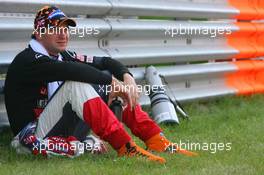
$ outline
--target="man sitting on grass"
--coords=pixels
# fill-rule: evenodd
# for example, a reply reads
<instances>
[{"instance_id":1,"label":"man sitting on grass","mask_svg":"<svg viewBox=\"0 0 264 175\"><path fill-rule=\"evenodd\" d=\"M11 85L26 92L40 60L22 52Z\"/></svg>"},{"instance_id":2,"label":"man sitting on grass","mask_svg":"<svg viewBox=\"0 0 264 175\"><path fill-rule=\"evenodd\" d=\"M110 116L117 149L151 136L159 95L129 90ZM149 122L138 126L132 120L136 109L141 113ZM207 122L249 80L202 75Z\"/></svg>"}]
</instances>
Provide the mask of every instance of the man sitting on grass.
<instances>
[{"instance_id":1,"label":"man sitting on grass","mask_svg":"<svg viewBox=\"0 0 264 175\"><path fill-rule=\"evenodd\" d=\"M165 159L155 155L143 149L136 145L113 113L106 104L106 100L110 103L115 97L121 97L125 105L122 116L122 121L132 132L136 136L145 142L146 146L149 151L163 152L169 152L169 150L177 150L175 152L190 155L194 154L176 147L169 140L165 138L159 126L151 120L147 114L143 111L138 103L139 95L137 91L135 80L127 68L119 62L108 57L89 57L84 55L80 56L75 53L66 50L69 38L68 30L69 26L76 27L76 22L72 19L68 18L61 10L53 6L44 6L37 14L35 18L33 35L28 47L17 55L9 67L5 83L5 101L11 128L21 144L35 154L76 156L80 154L77 149L72 149L71 145L84 140L89 128L101 139L108 142L117 152L119 156L126 156L130 157L137 156L145 157L149 160L165 163ZM98 91L95 90L97 85L103 85L111 87L112 91L105 97L100 96ZM124 86L136 87L128 90ZM104 73L103 70L107 70L111 75Z\"/></svg>"}]
</instances>

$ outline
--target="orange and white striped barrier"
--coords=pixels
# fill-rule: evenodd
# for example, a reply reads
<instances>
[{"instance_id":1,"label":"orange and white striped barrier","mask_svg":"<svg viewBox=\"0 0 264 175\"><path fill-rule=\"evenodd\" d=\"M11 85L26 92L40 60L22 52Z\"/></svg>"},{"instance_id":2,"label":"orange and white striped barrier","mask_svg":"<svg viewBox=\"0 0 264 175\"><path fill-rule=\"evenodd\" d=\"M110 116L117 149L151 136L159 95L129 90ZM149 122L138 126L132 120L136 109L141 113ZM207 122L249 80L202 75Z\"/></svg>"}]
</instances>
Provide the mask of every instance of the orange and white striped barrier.
<instances>
[{"instance_id":1,"label":"orange and white striped barrier","mask_svg":"<svg viewBox=\"0 0 264 175\"><path fill-rule=\"evenodd\" d=\"M238 30L233 32L229 35L226 36L228 45L234 48L239 51L239 54L234 55L233 59L234 58L241 59L250 58L254 58L264 56L264 23L253 23L247 22L243 23L241 22L239 23L235 23L235 25L240 29Z\"/></svg>"},{"instance_id":2,"label":"orange and white striped barrier","mask_svg":"<svg viewBox=\"0 0 264 175\"><path fill-rule=\"evenodd\" d=\"M264 1L262 0L228 0L229 5L239 10L239 14L233 16L233 18L241 20L257 20L264 19Z\"/></svg>"},{"instance_id":3,"label":"orange and white striped barrier","mask_svg":"<svg viewBox=\"0 0 264 175\"><path fill-rule=\"evenodd\" d=\"M260 60L248 60L244 61L239 61L231 63L235 65L237 69L236 71L232 73L228 73L225 75L226 83L227 87L230 87L236 89L236 94L239 95L249 95L257 93L264 93L264 61Z\"/></svg>"}]
</instances>

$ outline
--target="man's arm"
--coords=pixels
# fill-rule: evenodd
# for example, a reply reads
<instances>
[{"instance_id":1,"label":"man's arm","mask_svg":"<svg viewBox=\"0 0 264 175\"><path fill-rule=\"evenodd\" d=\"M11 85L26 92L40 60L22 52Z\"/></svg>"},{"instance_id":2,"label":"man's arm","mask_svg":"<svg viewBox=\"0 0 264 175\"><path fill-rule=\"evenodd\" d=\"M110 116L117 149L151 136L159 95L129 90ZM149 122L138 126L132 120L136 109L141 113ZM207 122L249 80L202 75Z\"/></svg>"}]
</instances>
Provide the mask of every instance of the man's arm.
<instances>
[{"instance_id":1,"label":"man's arm","mask_svg":"<svg viewBox=\"0 0 264 175\"><path fill-rule=\"evenodd\" d=\"M116 60L109 57L103 57L101 58L103 63L103 68L108 70L118 79L122 81L124 81L124 75L126 74L130 74L132 77L132 75L129 71L127 67L120 62Z\"/></svg>"},{"instance_id":2,"label":"man's arm","mask_svg":"<svg viewBox=\"0 0 264 175\"><path fill-rule=\"evenodd\" d=\"M118 79L122 81L124 81L124 74L127 73L131 75L133 78L133 76L129 71L126 66L121 63L118 61L109 57L90 56L84 55L78 55L77 53L66 50L67 51L65 51L61 53L64 58L64 60L79 62L85 63L94 67L101 70L107 70L112 74Z\"/></svg>"},{"instance_id":3,"label":"man's arm","mask_svg":"<svg viewBox=\"0 0 264 175\"><path fill-rule=\"evenodd\" d=\"M65 58L67 57L69 61L76 61L88 64L98 69L103 70L108 70L112 74L118 79L123 82L122 86L125 85L123 89L126 89L125 92L121 92L126 93L126 95L124 94L122 98L125 99L124 97L127 97L127 101L130 105L131 109L132 108L138 103L139 95L138 89L135 81L132 74L129 71L122 63L109 57L89 57L85 55L78 55L74 52L66 51L64 56ZM116 96L120 96L120 92L115 92L117 93L111 93L109 100L109 104ZM122 85L116 81L113 77L112 82L113 87L115 90L115 86L120 86Z\"/></svg>"},{"instance_id":4,"label":"man's arm","mask_svg":"<svg viewBox=\"0 0 264 175\"><path fill-rule=\"evenodd\" d=\"M79 62L85 63L94 67L101 70L107 70L112 74L118 79L121 81L124 81L123 77L125 73L127 73L131 75L132 77L132 75L129 71L127 67L118 61L109 57L99 57L95 56L91 57L84 55L80 55L82 56L76 56L76 60L81 61Z\"/></svg>"},{"instance_id":5,"label":"man's arm","mask_svg":"<svg viewBox=\"0 0 264 175\"><path fill-rule=\"evenodd\" d=\"M41 82L64 81L68 80L75 81L90 83L99 84L111 84L112 80L111 76L104 73L90 65L77 62L66 61L64 62L51 59L49 57L45 56L41 56L40 58L36 59L31 63L26 66L25 67L22 72L25 75L23 75L27 81L34 82Z\"/></svg>"}]
</instances>

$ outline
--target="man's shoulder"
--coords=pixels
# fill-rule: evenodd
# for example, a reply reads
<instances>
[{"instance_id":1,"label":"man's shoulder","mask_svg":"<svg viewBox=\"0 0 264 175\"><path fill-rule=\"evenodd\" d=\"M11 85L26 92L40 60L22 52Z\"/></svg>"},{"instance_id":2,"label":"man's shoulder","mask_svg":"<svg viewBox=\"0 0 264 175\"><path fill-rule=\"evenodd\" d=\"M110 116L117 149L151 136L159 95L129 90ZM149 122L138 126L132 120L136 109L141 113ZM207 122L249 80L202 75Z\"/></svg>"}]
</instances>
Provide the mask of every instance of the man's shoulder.
<instances>
[{"instance_id":1,"label":"man's shoulder","mask_svg":"<svg viewBox=\"0 0 264 175\"><path fill-rule=\"evenodd\" d=\"M26 59L30 60L34 59L38 59L42 57L46 57L45 55L34 51L33 49L29 48L25 48L25 49L16 55L15 59L21 59L23 58L24 60L28 60Z\"/></svg>"}]
</instances>

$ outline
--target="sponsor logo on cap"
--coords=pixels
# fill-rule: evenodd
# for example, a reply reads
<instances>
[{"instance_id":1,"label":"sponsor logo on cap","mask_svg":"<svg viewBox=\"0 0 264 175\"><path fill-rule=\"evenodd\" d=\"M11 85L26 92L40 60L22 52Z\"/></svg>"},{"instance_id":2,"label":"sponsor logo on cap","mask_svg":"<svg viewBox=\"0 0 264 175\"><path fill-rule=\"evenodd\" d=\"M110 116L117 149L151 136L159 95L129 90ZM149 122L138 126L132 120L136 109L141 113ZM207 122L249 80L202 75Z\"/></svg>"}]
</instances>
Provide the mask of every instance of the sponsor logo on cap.
<instances>
[{"instance_id":1,"label":"sponsor logo on cap","mask_svg":"<svg viewBox=\"0 0 264 175\"><path fill-rule=\"evenodd\" d=\"M65 17L66 15L59 9L57 9L57 10L53 12L49 15L48 19L52 19L56 17L57 18Z\"/></svg>"}]
</instances>

